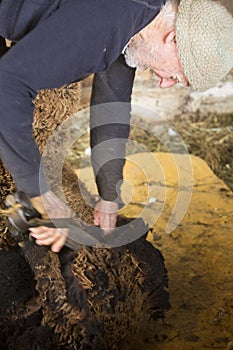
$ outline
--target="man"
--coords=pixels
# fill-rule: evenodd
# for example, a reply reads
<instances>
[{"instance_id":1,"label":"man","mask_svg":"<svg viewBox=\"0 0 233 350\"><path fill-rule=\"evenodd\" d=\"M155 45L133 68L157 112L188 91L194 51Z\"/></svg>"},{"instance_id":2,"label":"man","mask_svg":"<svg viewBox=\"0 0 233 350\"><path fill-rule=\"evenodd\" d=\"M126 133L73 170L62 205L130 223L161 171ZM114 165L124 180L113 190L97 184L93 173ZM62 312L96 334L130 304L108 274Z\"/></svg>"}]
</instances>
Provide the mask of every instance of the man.
<instances>
[{"instance_id":1,"label":"man","mask_svg":"<svg viewBox=\"0 0 233 350\"><path fill-rule=\"evenodd\" d=\"M92 105L109 102L130 102L135 68L151 69L157 77L161 88L169 87L179 82L185 85L191 84L195 89L205 90L214 85L230 71L233 65L233 19L227 10L217 2L210 0L183 0L179 1L153 0L65 0L46 0L16 1L2 0L0 7L0 35L18 43L0 60L0 85L1 127L0 147L1 157L11 173L19 190L26 192L32 199L33 204L44 216L57 217L65 217L70 215L70 209L50 191L45 179L41 178L41 187L39 183L39 172L40 156L32 136L33 99L39 89L58 87L80 79L87 74L96 73L93 84ZM95 209L95 224L104 229L107 234L114 229L120 197L116 186L122 178L122 170L124 163L125 140L128 136L130 115L130 109L123 110L124 122L121 122L121 110L108 111L104 106L99 110L91 112L91 129L92 159L98 188L101 199ZM58 252L64 244L68 232L45 227L31 228L31 234L39 245L50 245L53 251ZM113 157L105 157L110 160L103 163L103 154L97 146L107 140L113 140ZM110 121L102 125L98 122L102 113ZM114 144L115 138L122 138L120 145ZM104 149L104 154L110 150ZM46 205L45 211L43 200Z\"/></svg>"}]
</instances>

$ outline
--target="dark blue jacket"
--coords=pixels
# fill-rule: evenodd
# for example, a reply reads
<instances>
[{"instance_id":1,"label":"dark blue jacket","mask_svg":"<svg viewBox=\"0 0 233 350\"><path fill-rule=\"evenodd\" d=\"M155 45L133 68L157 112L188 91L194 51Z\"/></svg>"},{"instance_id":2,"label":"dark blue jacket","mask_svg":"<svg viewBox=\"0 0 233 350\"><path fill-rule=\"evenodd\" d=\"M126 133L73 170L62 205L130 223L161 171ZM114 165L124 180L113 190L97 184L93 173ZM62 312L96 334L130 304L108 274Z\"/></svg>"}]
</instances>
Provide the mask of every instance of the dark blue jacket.
<instances>
[{"instance_id":1,"label":"dark blue jacket","mask_svg":"<svg viewBox=\"0 0 233 350\"><path fill-rule=\"evenodd\" d=\"M18 43L0 59L0 120L1 124L0 135L0 150L1 158L8 168L14 179L18 189L34 196L47 189L42 176L41 189L39 178L40 155L32 135L33 107L32 101L39 89L60 87L65 84L82 79L86 74L97 73L94 80L92 99L92 105L109 102L130 102L132 88L134 76L134 70L126 66L121 52L130 39L134 35L147 25L158 13L164 1L160 0L2 0L0 4L0 35ZM123 111L115 111L110 118L111 126L98 127L99 112L91 113L92 133L92 148L104 140L119 137L123 139L128 136L130 112L128 107ZM124 160L114 160L100 168L98 163L104 164L98 153L92 157L100 194L104 199L113 200L116 196L115 184L122 178L122 168ZM121 144L122 150L115 152L123 158L125 142ZM121 123L119 115L125 113L125 122ZM107 119L108 108L104 112Z\"/></svg>"}]
</instances>

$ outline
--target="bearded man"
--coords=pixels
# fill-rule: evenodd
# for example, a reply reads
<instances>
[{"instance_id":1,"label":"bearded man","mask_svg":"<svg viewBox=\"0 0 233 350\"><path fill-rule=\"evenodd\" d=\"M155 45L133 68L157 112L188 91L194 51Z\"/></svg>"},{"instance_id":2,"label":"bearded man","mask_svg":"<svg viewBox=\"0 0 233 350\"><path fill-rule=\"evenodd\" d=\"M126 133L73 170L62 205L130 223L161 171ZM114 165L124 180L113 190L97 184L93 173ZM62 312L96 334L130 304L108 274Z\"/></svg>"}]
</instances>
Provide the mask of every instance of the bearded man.
<instances>
[{"instance_id":1,"label":"bearded man","mask_svg":"<svg viewBox=\"0 0 233 350\"><path fill-rule=\"evenodd\" d=\"M56 88L81 79L91 73L95 73L91 102L92 106L102 105L91 110L91 133L92 161L100 198L95 208L94 224L99 226L108 234L114 230L118 208L121 203L120 190L118 185L121 181L125 155L125 144L129 134L131 94L136 68L152 70L157 78L160 88L167 88L178 83L203 91L213 86L224 77L233 68L233 18L229 11L219 2L211 0L65 0L0 0L0 36L16 43L0 60L0 98L1 116L0 149L1 158L11 173L18 189L28 194L37 210L46 218L47 210L51 218L71 216L71 209L52 193L44 176L40 172L41 157L32 135L33 111L33 101L39 89ZM53 252L57 252L63 247L68 231L44 227L31 228L31 234L39 245L50 245ZM114 103L114 110L109 110L108 103ZM111 142L111 147L104 147L105 141ZM122 103L128 107L122 108ZM114 142L119 139L123 142Z\"/></svg>"}]
</instances>

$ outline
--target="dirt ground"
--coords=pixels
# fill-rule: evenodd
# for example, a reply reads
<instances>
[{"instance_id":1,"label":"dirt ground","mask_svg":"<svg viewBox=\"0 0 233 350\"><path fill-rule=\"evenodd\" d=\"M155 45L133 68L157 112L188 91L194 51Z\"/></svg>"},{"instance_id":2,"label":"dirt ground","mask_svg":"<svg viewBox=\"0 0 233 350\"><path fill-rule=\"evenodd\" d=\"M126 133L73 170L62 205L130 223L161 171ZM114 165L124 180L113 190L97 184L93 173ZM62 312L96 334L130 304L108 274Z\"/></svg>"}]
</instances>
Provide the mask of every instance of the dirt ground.
<instances>
[{"instance_id":1,"label":"dirt ground","mask_svg":"<svg viewBox=\"0 0 233 350\"><path fill-rule=\"evenodd\" d=\"M176 350L233 349L233 285L232 281L233 219L233 115L231 108L233 90L231 85L225 100L227 114L222 112L224 108L224 98L220 98L221 112L209 111L202 107L206 100L199 105L200 109L191 111L185 110L184 105L187 101L187 93L181 98L179 88L177 93L180 101L175 107L176 112L167 125L164 108L159 107L163 114L156 124L153 120L136 115L133 120L134 124L131 131L131 140L138 141L128 146L128 160L125 169L126 186L124 190L127 205L124 210L125 214L132 217L145 215L145 219L153 229L148 238L164 255L169 277L169 286L171 309L167 313L165 321L159 325L152 324L147 327L154 327L155 335L154 339L147 339L147 335L143 334L142 341L137 350ZM79 174L92 193L96 193L92 172L88 159L89 136L87 132L79 141L71 153L70 162L77 168L82 161L82 168ZM153 81L139 77L134 95L134 101L148 101L147 87L153 88ZM173 219L177 221L176 229L166 234L167 223L172 216L172 211L179 193L185 196L179 198L183 212L186 204L191 200L184 217L177 212L173 213ZM186 157L182 143L187 147L186 151L195 156L191 156L193 182L181 159ZM159 165L158 172L154 170L151 154ZM150 198L151 202L144 214L143 209ZM176 93L170 98L177 103ZM173 154L170 149L176 152L175 161ZM162 135L160 141L155 135ZM169 95L165 101L165 106L169 99ZM142 153L146 147L147 153ZM183 175L178 172L183 169ZM209 103L213 108L213 103Z\"/></svg>"}]
</instances>

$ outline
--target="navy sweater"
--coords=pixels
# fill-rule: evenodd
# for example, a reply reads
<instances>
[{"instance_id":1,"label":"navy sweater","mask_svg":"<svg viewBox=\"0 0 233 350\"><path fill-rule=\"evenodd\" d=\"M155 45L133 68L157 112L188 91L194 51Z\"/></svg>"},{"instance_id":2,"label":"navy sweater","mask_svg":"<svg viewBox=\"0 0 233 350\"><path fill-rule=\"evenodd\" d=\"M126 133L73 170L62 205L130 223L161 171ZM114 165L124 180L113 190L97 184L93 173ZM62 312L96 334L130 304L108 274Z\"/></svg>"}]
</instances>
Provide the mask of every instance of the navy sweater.
<instances>
[{"instance_id":1,"label":"navy sweater","mask_svg":"<svg viewBox=\"0 0 233 350\"><path fill-rule=\"evenodd\" d=\"M121 52L132 36L138 32L150 22L158 13L164 1L160 0L2 0L0 4L0 35L17 43L0 59L0 120L1 124L0 135L0 150L1 158L8 168L16 183L18 190L22 190L30 196L35 196L48 189L45 179L39 173L41 157L32 135L33 109L32 101L40 88L55 88L71 82L80 80L84 76L91 73L96 73L93 86L92 105L110 102L130 102L134 75L134 70L126 66ZM122 169L124 162L125 139L128 135L129 127L130 110L127 103L127 107L119 110L109 111L108 107L91 113L91 124L92 130L91 141L92 147L106 140L112 139L112 145L114 160L108 146L106 150L96 148L92 155L92 159L100 196L107 200L114 200L117 195L116 184L122 177ZM106 125L100 127L99 118L103 117L109 120ZM114 138L122 138L122 142L114 143Z\"/></svg>"}]
</instances>

